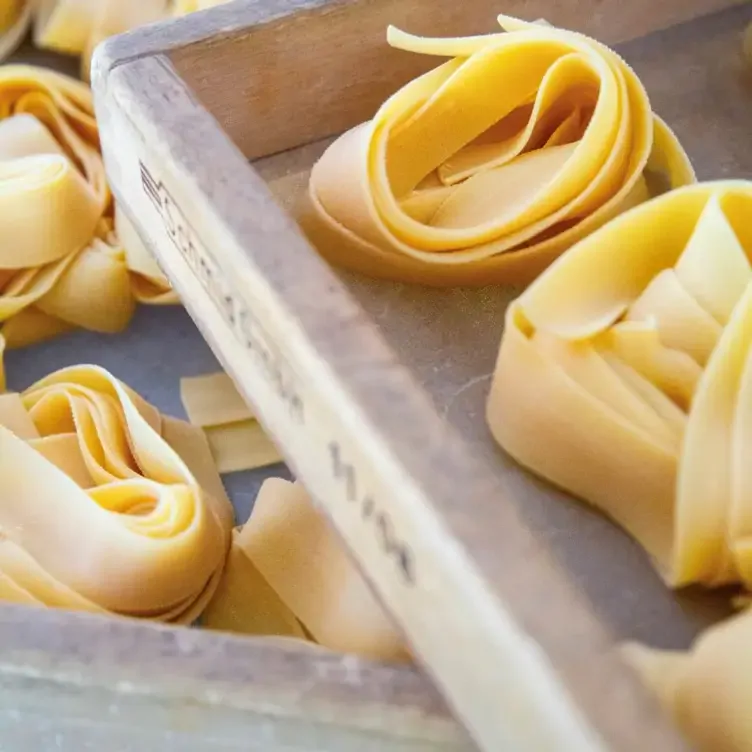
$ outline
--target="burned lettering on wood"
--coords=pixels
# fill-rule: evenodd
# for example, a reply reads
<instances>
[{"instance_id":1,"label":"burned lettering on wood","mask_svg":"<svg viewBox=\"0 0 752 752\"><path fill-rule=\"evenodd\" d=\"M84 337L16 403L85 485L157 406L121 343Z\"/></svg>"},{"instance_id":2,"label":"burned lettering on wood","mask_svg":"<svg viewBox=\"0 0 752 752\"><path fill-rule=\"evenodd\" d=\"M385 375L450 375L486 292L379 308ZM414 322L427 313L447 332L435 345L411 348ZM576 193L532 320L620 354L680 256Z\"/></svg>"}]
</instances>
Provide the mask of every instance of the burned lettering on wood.
<instances>
[{"instance_id":1,"label":"burned lettering on wood","mask_svg":"<svg viewBox=\"0 0 752 752\"><path fill-rule=\"evenodd\" d=\"M344 459L340 445L337 441L329 441L329 447L332 476L343 484L347 500L359 506L362 518L366 521L371 521L376 531L379 545L383 552L396 563L403 582L408 585L415 585L415 576L413 556L409 546L397 536L391 519L387 511L378 506L372 495L361 489L356 467Z\"/></svg>"}]
</instances>

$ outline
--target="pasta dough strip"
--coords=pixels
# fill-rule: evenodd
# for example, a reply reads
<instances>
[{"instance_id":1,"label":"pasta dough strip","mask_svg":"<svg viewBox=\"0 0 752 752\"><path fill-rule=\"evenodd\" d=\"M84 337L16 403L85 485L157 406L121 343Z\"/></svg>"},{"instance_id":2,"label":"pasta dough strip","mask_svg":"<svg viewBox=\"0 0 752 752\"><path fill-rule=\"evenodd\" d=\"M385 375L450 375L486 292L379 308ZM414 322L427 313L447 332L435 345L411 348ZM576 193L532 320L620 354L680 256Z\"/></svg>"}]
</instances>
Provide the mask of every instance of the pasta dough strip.
<instances>
[{"instance_id":1,"label":"pasta dough strip","mask_svg":"<svg viewBox=\"0 0 752 752\"><path fill-rule=\"evenodd\" d=\"M387 39L394 48L451 59L404 86L385 102L371 121L361 124L338 138L314 166L299 217L301 227L322 255L336 265L377 277L442 286L530 280L566 249L614 217L651 196L659 173L671 188L696 182L686 153L668 127L653 113L644 87L626 63L607 47L580 34L500 15L499 22L507 32L467 38L426 39L390 27Z\"/></svg>"},{"instance_id":2,"label":"pasta dough strip","mask_svg":"<svg viewBox=\"0 0 752 752\"><path fill-rule=\"evenodd\" d=\"M220 473L226 473L254 469L281 462L283 458L276 446L266 434L227 375L220 372L201 376L180 379L181 398L190 422L204 430Z\"/></svg>"},{"instance_id":3,"label":"pasta dough strip","mask_svg":"<svg viewBox=\"0 0 752 752\"><path fill-rule=\"evenodd\" d=\"M241 578L232 564L207 613L204 625L231 624L234 630L255 634L262 623L273 623L281 634L297 633L294 624L290 632L285 609L302 623L318 643L331 649L358 654L377 659L402 661L411 660L401 638L373 595L369 586L346 554L343 544L299 484L273 478L263 484L248 522L236 531L231 558L247 569L246 578ZM262 613L257 613L243 604L250 593L260 600ZM269 585L277 596L271 597Z\"/></svg>"},{"instance_id":4,"label":"pasta dough strip","mask_svg":"<svg viewBox=\"0 0 752 752\"><path fill-rule=\"evenodd\" d=\"M253 419L253 414L237 390L230 377L223 371L195 377L185 377L180 380L181 399L189 420L193 425L201 427L214 426Z\"/></svg>"},{"instance_id":5,"label":"pasta dough strip","mask_svg":"<svg viewBox=\"0 0 752 752\"><path fill-rule=\"evenodd\" d=\"M206 427L204 430L220 473L236 472L269 466L283 461L282 455L257 421L251 420Z\"/></svg>"}]
</instances>

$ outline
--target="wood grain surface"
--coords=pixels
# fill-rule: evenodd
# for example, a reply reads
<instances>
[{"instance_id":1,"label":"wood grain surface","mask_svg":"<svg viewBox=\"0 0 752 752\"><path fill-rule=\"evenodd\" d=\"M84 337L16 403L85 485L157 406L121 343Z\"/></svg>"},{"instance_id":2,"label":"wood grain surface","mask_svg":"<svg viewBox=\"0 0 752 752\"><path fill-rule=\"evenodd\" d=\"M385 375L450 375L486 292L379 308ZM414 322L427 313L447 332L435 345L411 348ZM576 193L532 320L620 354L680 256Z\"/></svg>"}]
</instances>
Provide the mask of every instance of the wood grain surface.
<instances>
[{"instance_id":1,"label":"wood grain surface","mask_svg":"<svg viewBox=\"0 0 752 752\"><path fill-rule=\"evenodd\" d=\"M273 639L242 639L215 632L208 641L201 630L168 628L139 622L48 610L6 606L0 609L0 746L1 750L143 752L229 750L349 752L354 749L375 752L388 749L423 752L472 750L468 739L447 714L441 699L416 670L379 664Z\"/></svg>"},{"instance_id":2,"label":"wood grain surface","mask_svg":"<svg viewBox=\"0 0 752 752\"><path fill-rule=\"evenodd\" d=\"M439 686L483 749L682 749L684 745L615 654L615 639L631 636L666 645L684 645L703 624L723 613L716 602L698 596L678 599L666 593L635 546L603 519L521 471L493 446L482 419L484 394L499 342L504 307L515 291L502 289L441 291L382 284L335 273L316 256L285 212L323 144L312 143L360 120L416 69L385 49L382 27L394 21L411 30L457 33L455 3L443 2L408 4L415 14L375 1L343 3L240 3L187 22L134 35L129 57L122 38L100 49L94 72L108 168L116 191L181 293L194 319L294 468L335 524ZM751 119L752 95L738 56L739 40L751 8L738 2L594 3L586 14L580 2L521 3L505 10L595 32L613 42L715 10L728 9L632 42L621 49L645 80L657 111L676 127L704 177L724 171L743 176L751 170L743 133ZM463 15L471 31L492 4L478 2ZM268 155L251 169L243 158Z\"/></svg>"},{"instance_id":3,"label":"wood grain surface","mask_svg":"<svg viewBox=\"0 0 752 752\"><path fill-rule=\"evenodd\" d=\"M181 75L205 105L220 119L226 131L249 157L275 153L342 130L368 116L394 88L435 64L431 59L384 49L385 29L390 23L415 33L453 35L484 33L498 28L495 19L499 12L528 19L544 18L554 24L591 34L609 44L621 42L703 15L744 3L748 0L633 0L627 3L616 0L508 0L501 4L496 0L408 0L256 0L236 2L167 24L159 24L122 36L109 45L108 55L119 61L168 52ZM242 65L243 75L232 75ZM346 87L347 97L337 96Z\"/></svg>"}]
</instances>

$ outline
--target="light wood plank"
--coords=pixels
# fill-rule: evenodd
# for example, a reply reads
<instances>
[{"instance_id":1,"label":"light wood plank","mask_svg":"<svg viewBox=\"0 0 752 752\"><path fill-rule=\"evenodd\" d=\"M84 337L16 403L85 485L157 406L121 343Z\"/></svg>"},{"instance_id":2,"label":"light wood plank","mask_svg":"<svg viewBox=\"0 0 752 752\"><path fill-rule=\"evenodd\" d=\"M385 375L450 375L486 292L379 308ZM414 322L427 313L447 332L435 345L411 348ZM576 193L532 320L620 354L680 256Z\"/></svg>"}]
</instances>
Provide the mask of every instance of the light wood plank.
<instances>
[{"instance_id":1,"label":"light wood plank","mask_svg":"<svg viewBox=\"0 0 752 752\"><path fill-rule=\"evenodd\" d=\"M326 750L332 752L396 750L423 752L472 750L470 742L448 715L440 698L417 670L376 663L275 639L250 639L193 629L164 627L123 619L111 619L59 611L7 606L0 608L0 744L3 749L140 752L219 750Z\"/></svg>"}]
</instances>

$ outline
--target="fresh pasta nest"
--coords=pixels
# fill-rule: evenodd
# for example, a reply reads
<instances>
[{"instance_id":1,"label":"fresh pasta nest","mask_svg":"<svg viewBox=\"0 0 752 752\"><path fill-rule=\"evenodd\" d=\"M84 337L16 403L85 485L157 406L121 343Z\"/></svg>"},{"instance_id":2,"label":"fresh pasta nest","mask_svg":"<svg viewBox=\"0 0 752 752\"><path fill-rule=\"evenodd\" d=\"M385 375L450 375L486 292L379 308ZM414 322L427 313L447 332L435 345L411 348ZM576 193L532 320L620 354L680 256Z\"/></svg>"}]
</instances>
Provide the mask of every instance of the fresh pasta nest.
<instances>
[{"instance_id":1,"label":"fresh pasta nest","mask_svg":"<svg viewBox=\"0 0 752 752\"><path fill-rule=\"evenodd\" d=\"M488 424L500 445L524 466L604 511L640 542L670 586L741 584L752 588L752 487L750 479L752 384L752 182L722 181L683 187L633 209L569 250L510 305L487 409Z\"/></svg>"},{"instance_id":2,"label":"fresh pasta nest","mask_svg":"<svg viewBox=\"0 0 752 752\"><path fill-rule=\"evenodd\" d=\"M207 628L316 642L322 646L383 659L410 660L401 638L324 518L318 513L302 486L275 478L263 483L249 521L235 529L234 513L217 470L210 444L201 428L162 414L100 366L78 365L57 371L19 393L0 393L0 600L39 606L64 608L188 625L200 619Z\"/></svg>"},{"instance_id":3,"label":"fresh pasta nest","mask_svg":"<svg viewBox=\"0 0 752 752\"><path fill-rule=\"evenodd\" d=\"M94 366L75 366L54 373L22 392L0 395L0 587L2 600L190 624L203 611L218 585L230 541L233 513L220 485L208 483L203 486L171 442L200 470L210 459L207 445L191 433L191 427L163 416L105 370Z\"/></svg>"},{"instance_id":4,"label":"fresh pasta nest","mask_svg":"<svg viewBox=\"0 0 752 752\"><path fill-rule=\"evenodd\" d=\"M581 34L500 15L499 20L506 33L455 39L421 39L390 28L388 38L393 47L420 54L452 58L406 85L387 100L371 120L356 127L337 139L314 166L299 218L303 230L322 255L335 264L376 277L438 285L470 285L530 280L566 249L620 213L667 189L695 182L692 166L675 136L651 108L647 93L633 71L611 49Z\"/></svg>"},{"instance_id":5,"label":"fresh pasta nest","mask_svg":"<svg viewBox=\"0 0 752 752\"><path fill-rule=\"evenodd\" d=\"M166 304L177 302L175 294L124 215L114 208L103 165L90 90L85 84L46 69L22 65L7 65L0 68L0 237L14 239L0 247L0 358L4 347L17 347L38 342L77 326L104 333L118 333L128 325L137 303ZM0 361L0 389L3 381Z\"/></svg>"}]
</instances>

